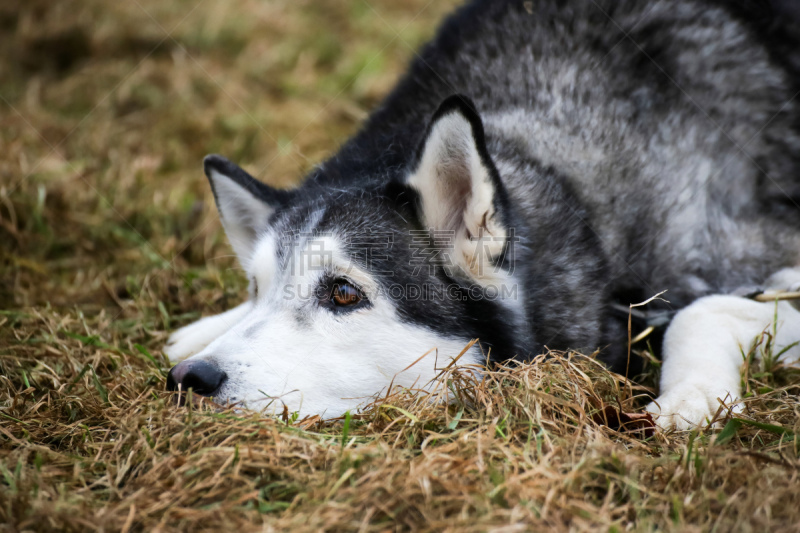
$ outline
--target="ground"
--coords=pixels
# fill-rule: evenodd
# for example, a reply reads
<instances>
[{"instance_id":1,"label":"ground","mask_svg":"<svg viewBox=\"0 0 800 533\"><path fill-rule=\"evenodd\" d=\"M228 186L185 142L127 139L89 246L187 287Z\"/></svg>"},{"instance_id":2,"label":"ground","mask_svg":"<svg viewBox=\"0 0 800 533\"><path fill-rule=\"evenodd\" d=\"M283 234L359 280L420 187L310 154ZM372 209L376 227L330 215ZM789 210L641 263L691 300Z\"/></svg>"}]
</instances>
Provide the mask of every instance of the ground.
<instances>
[{"instance_id":1,"label":"ground","mask_svg":"<svg viewBox=\"0 0 800 533\"><path fill-rule=\"evenodd\" d=\"M314 1L140 0L113 3L100 0L4 0L0 8L0 325L0 531L155 531L352 530L799 531L797 490L800 474L800 373L773 359L743 364L746 410L734 420L721 408L719 428L672 434L619 431L616 414L641 409L658 374L658 363L651 362L640 387L606 371L588 357L562 353L521 367L492 370L480 383L456 368L443 371L442 387L450 387L457 400L450 405L402 390L341 421L272 419L195 402L179 408L164 388L168 363L160 351L169 332L197 318L230 308L244 297L247 288L222 232L200 164L205 153L222 152L274 186L290 186L340 144L383 96L453 2L369 0ZM646 351L646 340L634 345L633 358ZM755 351L769 351L767 334Z\"/></svg>"}]
</instances>

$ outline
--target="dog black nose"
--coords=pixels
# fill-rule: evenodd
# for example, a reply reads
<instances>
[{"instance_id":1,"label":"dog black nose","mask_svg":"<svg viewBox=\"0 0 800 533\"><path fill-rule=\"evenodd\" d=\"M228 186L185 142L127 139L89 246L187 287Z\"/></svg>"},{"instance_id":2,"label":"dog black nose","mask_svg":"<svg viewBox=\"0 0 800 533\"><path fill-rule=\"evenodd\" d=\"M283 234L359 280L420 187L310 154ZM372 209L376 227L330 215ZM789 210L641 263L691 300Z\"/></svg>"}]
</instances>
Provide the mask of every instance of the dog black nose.
<instances>
[{"instance_id":1,"label":"dog black nose","mask_svg":"<svg viewBox=\"0 0 800 533\"><path fill-rule=\"evenodd\" d=\"M179 363L169 371L167 378L167 386L168 390L178 391L176 390L187 391L190 387L197 394L204 396L214 396L221 386L227 375L217 367L209 362L197 360L198 361L188 360Z\"/></svg>"}]
</instances>

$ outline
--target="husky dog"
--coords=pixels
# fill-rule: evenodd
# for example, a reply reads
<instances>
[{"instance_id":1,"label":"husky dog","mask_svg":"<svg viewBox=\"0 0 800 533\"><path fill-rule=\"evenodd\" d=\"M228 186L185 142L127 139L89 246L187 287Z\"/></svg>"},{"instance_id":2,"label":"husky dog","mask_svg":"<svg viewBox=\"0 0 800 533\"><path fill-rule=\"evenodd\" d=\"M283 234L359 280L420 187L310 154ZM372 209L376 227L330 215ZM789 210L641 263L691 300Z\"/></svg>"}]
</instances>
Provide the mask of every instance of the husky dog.
<instances>
[{"instance_id":1,"label":"husky dog","mask_svg":"<svg viewBox=\"0 0 800 533\"><path fill-rule=\"evenodd\" d=\"M513 0L472 2L451 16L358 133L292 191L271 188L220 156L208 156L204 163L226 234L249 279L249 299L236 308L182 328L171 336L164 352L178 364L169 373L168 385L255 409L276 408L334 417L355 408L391 385L424 388L451 359L474 366L511 359L526 360L548 348L594 351L614 370L635 375L636 362L627 359L627 313L617 311L667 289L669 293L648 308L676 314L664 336L661 394L649 407L663 427L701 425L724 402L739 396L742 353L763 330L775 331L778 350L800 340L800 312L786 301L763 303L743 296L761 290L796 290L800 285L800 84L800 40L788 15L776 16L768 3L701 0ZM793 347L783 357L798 359L800 349Z\"/></svg>"}]
</instances>

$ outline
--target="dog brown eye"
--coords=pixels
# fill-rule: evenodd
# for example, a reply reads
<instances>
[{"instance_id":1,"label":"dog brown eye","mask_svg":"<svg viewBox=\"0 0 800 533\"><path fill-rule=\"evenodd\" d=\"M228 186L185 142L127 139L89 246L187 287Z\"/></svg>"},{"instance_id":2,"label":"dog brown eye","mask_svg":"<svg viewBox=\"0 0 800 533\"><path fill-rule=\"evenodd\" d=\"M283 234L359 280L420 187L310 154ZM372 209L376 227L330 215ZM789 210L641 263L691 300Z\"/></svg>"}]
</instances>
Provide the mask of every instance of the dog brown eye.
<instances>
[{"instance_id":1,"label":"dog brown eye","mask_svg":"<svg viewBox=\"0 0 800 533\"><path fill-rule=\"evenodd\" d=\"M348 283L335 283L331 296L331 301L338 306L348 306L353 305L361 301L361 296L357 288Z\"/></svg>"}]
</instances>

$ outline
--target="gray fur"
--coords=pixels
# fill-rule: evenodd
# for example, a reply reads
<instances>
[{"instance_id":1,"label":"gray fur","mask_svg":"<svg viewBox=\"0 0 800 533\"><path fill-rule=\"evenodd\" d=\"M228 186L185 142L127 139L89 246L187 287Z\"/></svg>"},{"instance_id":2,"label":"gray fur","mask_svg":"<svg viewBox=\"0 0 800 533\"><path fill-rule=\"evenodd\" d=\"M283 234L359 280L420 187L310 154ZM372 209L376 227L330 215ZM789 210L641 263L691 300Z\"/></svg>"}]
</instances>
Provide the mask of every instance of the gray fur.
<instances>
[{"instance_id":1,"label":"gray fur","mask_svg":"<svg viewBox=\"0 0 800 533\"><path fill-rule=\"evenodd\" d=\"M407 163L407 154L422 133L419 127L448 93L470 96L485 124L488 148L521 218L515 222L529 228L525 241L537 262L549 255L545 297L528 301L529 315L552 324L538 343L559 346L564 329L577 328L584 332L566 336L569 345L582 338L591 343L615 342L620 324L603 325L602 301L643 299L667 289L672 310L681 308L700 296L760 285L779 268L800 264L800 207L800 115L795 98L798 88L796 22L759 19L757 27L747 12L722 2L665 0L653 1L537 0L527 8L524 2L475 2L446 21L438 37L422 51L403 80L356 137L312 176L312 182L338 183L347 172L350 184L362 182L361 174L379 176ZM553 216L564 218L564 209L582 220L599 242L608 271L598 285L595 249L586 239L568 236L580 230L568 222L549 228ZM576 195L577 202L558 197Z\"/></svg>"}]
</instances>

